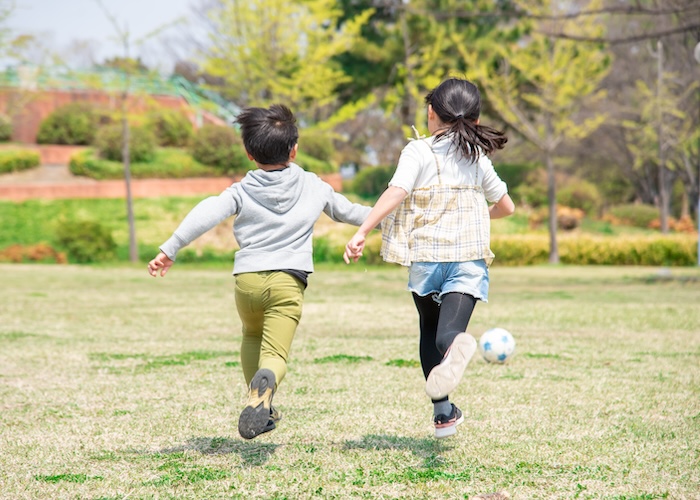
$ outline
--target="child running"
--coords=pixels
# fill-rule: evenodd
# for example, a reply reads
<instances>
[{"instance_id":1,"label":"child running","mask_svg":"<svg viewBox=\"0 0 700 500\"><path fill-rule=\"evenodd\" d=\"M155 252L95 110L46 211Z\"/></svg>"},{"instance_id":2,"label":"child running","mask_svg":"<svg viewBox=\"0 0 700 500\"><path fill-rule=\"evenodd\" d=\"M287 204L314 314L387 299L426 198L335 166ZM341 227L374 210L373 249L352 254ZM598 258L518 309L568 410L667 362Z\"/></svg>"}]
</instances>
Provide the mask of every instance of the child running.
<instances>
[{"instance_id":1,"label":"child running","mask_svg":"<svg viewBox=\"0 0 700 500\"><path fill-rule=\"evenodd\" d=\"M151 276L165 276L174 262L179 250L229 217L234 216L234 235L240 247L235 256L234 266L236 307L242 323L241 365L249 390L247 402L239 417L238 430L243 439L251 439L276 427L281 415L272 405L272 398L286 374L289 351L301 316L303 297L309 274L313 273L312 244L313 226L323 212L335 221L358 225L367 218L371 208L351 202L314 174L306 172L293 162L297 153L298 132L292 112L284 105L274 105L269 108L247 108L237 117L248 158L256 163L258 169L249 171L241 181L233 184L218 196L209 197L194 207L171 236L160 248L160 253L147 265Z\"/></svg>"},{"instance_id":2,"label":"child running","mask_svg":"<svg viewBox=\"0 0 700 500\"><path fill-rule=\"evenodd\" d=\"M449 401L449 395L458 385L468 364L476 349L476 341L466 330L477 300L487 302L489 285L488 267L495 256L490 249L490 220L511 215L515 207L507 192L507 186L499 177L487 155L504 146L508 138L501 132L480 124L480 95L475 85L466 80L453 78L443 82L426 96L429 137L411 141L403 150L388 188L380 197L368 217L347 245L344 256L346 263L357 260L362 254L367 234L382 220L382 256L384 260L409 267L408 286L419 314L421 363L426 382L425 390L434 405L433 420L437 439L453 435L463 419L462 411Z\"/></svg>"}]
</instances>

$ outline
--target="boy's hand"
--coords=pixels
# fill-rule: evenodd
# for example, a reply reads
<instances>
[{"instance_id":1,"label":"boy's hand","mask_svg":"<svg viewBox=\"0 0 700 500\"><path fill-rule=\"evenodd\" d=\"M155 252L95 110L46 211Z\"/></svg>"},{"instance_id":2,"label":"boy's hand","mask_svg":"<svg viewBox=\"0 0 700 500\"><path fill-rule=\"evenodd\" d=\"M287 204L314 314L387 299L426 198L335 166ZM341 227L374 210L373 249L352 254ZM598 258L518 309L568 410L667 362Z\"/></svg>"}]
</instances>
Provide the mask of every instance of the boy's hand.
<instances>
[{"instance_id":1,"label":"boy's hand","mask_svg":"<svg viewBox=\"0 0 700 500\"><path fill-rule=\"evenodd\" d=\"M148 267L148 271L151 276L157 277L159 268L160 270L160 276L164 277L174 262L161 251L154 259L149 262Z\"/></svg>"},{"instance_id":2,"label":"boy's hand","mask_svg":"<svg viewBox=\"0 0 700 500\"><path fill-rule=\"evenodd\" d=\"M347 244L344 253L343 257L346 264L349 264L351 260L356 263L362 255L363 250L365 245L365 237L357 233L353 237Z\"/></svg>"}]
</instances>

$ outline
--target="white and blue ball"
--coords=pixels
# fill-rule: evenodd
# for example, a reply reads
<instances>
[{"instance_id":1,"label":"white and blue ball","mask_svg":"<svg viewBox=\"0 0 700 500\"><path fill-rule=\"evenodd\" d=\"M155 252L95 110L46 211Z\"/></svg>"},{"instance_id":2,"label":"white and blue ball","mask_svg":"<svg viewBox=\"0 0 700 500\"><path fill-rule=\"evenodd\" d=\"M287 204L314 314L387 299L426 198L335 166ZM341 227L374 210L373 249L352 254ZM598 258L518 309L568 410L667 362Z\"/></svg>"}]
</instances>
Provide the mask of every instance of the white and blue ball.
<instances>
[{"instance_id":1,"label":"white and blue ball","mask_svg":"<svg viewBox=\"0 0 700 500\"><path fill-rule=\"evenodd\" d=\"M488 362L502 364L507 362L514 356L515 350L515 341L510 332L502 328L492 328L483 333L479 340L478 347L483 358Z\"/></svg>"}]
</instances>

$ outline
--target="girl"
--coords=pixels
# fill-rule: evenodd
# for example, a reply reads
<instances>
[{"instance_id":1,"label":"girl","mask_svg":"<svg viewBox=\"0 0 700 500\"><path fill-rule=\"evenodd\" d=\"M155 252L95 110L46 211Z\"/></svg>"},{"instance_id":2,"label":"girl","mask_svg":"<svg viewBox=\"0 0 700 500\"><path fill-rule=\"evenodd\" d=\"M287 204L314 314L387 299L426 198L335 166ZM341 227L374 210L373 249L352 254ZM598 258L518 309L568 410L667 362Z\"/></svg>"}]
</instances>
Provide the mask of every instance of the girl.
<instances>
[{"instance_id":1,"label":"girl","mask_svg":"<svg viewBox=\"0 0 700 500\"><path fill-rule=\"evenodd\" d=\"M507 192L507 186L499 177L487 155L504 146L508 138L501 132L479 124L480 96L477 87L469 81L453 78L443 82L426 96L429 137L411 141L402 151L394 176L365 221L346 246L344 257L346 264L361 257L368 232L382 221L382 258L409 267L409 288L420 317L420 359L426 382L426 392L433 402L435 434L437 438L453 435L463 419L462 411L449 401L448 394L456 388L476 348L476 340L465 332L477 300L487 301L489 284L488 268L494 256L490 249L490 220L511 215L515 207Z\"/></svg>"}]
</instances>

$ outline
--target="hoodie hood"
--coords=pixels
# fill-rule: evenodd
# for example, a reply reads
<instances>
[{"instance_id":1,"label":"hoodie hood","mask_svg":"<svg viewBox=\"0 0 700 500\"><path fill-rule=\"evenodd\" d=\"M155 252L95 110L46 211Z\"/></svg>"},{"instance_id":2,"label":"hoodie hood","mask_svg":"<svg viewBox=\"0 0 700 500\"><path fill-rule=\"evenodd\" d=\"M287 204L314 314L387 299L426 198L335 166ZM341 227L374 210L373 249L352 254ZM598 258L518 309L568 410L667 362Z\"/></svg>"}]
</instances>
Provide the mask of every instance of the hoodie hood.
<instances>
[{"instance_id":1,"label":"hoodie hood","mask_svg":"<svg viewBox=\"0 0 700 500\"><path fill-rule=\"evenodd\" d=\"M301 195L304 183L299 180L304 173L303 169L294 163L290 163L288 167L280 170L270 172L259 169L249 171L241 182L241 186L246 193L259 204L272 211L280 214L288 212L297 202Z\"/></svg>"}]
</instances>

